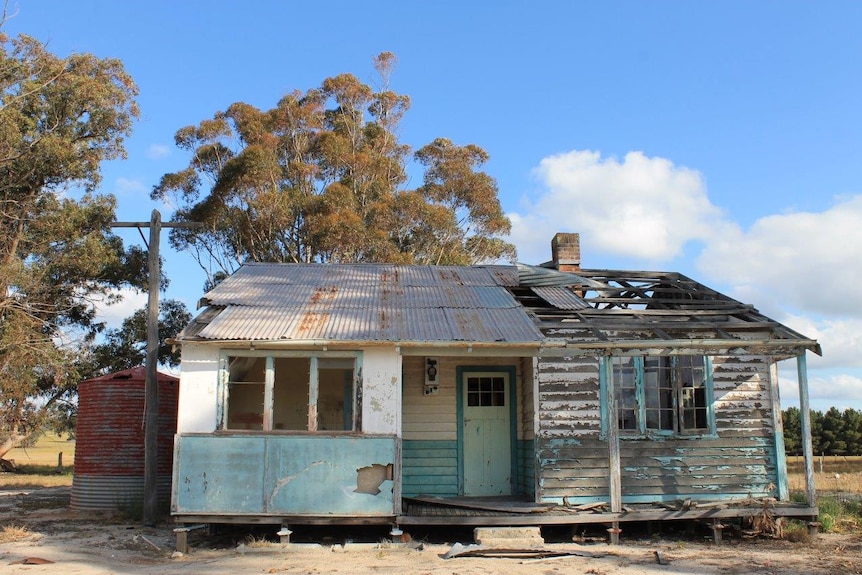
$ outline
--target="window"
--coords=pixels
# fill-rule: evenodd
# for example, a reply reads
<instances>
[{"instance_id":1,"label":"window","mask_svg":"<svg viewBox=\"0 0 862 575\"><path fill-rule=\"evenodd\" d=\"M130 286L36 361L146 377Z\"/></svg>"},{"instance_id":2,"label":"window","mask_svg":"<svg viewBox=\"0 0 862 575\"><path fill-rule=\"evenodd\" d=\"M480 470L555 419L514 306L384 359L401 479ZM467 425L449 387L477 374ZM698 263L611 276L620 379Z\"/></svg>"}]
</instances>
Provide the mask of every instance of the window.
<instances>
[{"instance_id":1,"label":"window","mask_svg":"<svg viewBox=\"0 0 862 575\"><path fill-rule=\"evenodd\" d=\"M701 356L646 356L642 357L612 357L611 362L617 412L616 419L621 435L643 435L649 433L678 434L704 434L713 432L711 404L712 389L709 358Z\"/></svg>"},{"instance_id":2,"label":"window","mask_svg":"<svg viewBox=\"0 0 862 575\"><path fill-rule=\"evenodd\" d=\"M249 354L224 355L223 379L225 386L223 428L228 430L347 431L355 429L354 419L356 357L279 355Z\"/></svg>"},{"instance_id":3,"label":"window","mask_svg":"<svg viewBox=\"0 0 862 575\"><path fill-rule=\"evenodd\" d=\"M505 376L469 376L467 379L467 405L473 407L503 407L506 405L505 400Z\"/></svg>"}]
</instances>

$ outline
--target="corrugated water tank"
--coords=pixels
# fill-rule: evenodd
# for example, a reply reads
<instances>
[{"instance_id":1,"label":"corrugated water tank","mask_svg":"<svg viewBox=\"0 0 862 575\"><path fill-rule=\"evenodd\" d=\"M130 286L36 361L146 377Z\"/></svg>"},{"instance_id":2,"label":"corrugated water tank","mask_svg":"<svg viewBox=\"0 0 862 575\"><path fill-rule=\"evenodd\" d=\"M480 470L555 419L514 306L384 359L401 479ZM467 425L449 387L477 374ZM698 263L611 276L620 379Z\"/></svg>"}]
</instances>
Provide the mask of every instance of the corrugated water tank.
<instances>
[{"instance_id":1,"label":"corrugated water tank","mask_svg":"<svg viewBox=\"0 0 862 575\"><path fill-rule=\"evenodd\" d=\"M145 438L144 428L145 410L145 367L138 367L83 381L79 387L74 473L71 495L71 508L81 510L95 510L140 509L143 503ZM157 462L159 506L167 508L170 498L173 455L173 442L176 429L178 402L178 378L159 372L158 458Z\"/></svg>"}]
</instances>

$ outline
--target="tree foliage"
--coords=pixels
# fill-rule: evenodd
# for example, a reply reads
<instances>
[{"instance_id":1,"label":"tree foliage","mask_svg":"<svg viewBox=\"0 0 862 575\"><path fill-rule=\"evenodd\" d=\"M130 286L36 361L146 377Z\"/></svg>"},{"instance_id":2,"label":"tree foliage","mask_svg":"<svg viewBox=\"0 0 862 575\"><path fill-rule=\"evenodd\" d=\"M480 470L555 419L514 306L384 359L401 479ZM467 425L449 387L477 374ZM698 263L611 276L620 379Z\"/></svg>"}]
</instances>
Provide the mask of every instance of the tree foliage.
<instances>
[{"instance_id":1,"label":"tree foliage","mask_svg":"<svg viewBox=\"0 0 862 575\"><path fill-rule=\"evenodd\" d=\"M834 407L825 412L815 411L810 411L811 423L812 446L814 454L831 455L862 456L862 412L849 408L841 411ZM784 426L785 448L787 455L802 455L802 440L799 408L791 407L782 412Z\"/></svg>"},{"instance_id":2,"label":"tree foliage","mask_svg":"<svg viewBox=\"0 0 862 575\"><path fill-rule=\"evenodd\" d=\"M96 195L102 161L124 156L123 141L138 113L134 100L138 90L119 61L78 53L62 59L48 52L41 43L27 36L10 39L0 34L0 456L38 424L52 403L72 389L78 378L75 347L68 345L70 334L91 338L99 326L95 322L94 299L109 298L110 290L146 276L146 256L139 250L124 251L121 240L109 232L116 205L113 197ZM68 192L80 189L80 199L74 200Z\"/></svg>"},{"instance_id":3,"label":"tree foliage","mask_svg":"<svg viewBox=\"0 0 862 575\"><path fill-rule=\"evenodd\" d=\"M514 248L500 238L510 231L510 222L501 210L495 181L480 169L488 161L488 154L476 145L459 146L440 137L411 155L417 166L425 170L422 186L407 189L410 148L397 139L398 127L410 104L408 97L389 90L389 78L395 62L394 54L382 53L374 61L383 87L375 90L348 73L325 79L319 88L287 94L272 109L262 110L240 101L199 124L178 130L176 145L192 155L187 168L164 176L151 194L156 198L171 196L179 207L172 219L204 222L205 230L174 229L170 236L174 247L193 251L213 282L215 273L230 273L244 261L293 262L381 262L435 264L467 264L514 257Z\"/></svg>"},{"instance_id":4,"label":"tree foliage","mask_svg":"<svg viewBox=\"0 0 862 575\"><path fill-rule=\"evenodd\" d=\"M92 352L95 371L106 374L143 365L146 359L147 327L147 307L135 311L132 316L125 319L119 329L110 329L105 334L104 343L94 346ZM181 331L191 321L192 316L182 302L176 300L168 299L159 302L158 336L158 364L176 367L180 362L179 351L166 341Z\"/></svg>"}]
</instances>

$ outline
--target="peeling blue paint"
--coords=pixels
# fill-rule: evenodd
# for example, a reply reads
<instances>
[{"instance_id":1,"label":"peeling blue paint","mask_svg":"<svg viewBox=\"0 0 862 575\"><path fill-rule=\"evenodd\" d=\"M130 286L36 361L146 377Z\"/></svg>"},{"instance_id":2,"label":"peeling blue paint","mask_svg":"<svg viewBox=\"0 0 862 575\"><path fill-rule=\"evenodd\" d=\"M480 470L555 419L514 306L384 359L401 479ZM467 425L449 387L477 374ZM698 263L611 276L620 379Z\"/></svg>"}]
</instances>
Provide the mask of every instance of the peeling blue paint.
<instances>
[{"instance_id":1,"label":"peeling blue paint","mask_svg":"<svg viewBox=\"0 0 862 575\"><path fill-rule=\"evenodd\" d=\"M376 466L387 468L395 463L395 437L251 435L236 436L196 435L178 435L177 442L176 478L180 481L174 481L174 513L189 514L262 515L341 515L390 516L395 514L393 500L393 482L381 475L378 493L357 492L360 470Z\"/></svg>"}]
</instances>

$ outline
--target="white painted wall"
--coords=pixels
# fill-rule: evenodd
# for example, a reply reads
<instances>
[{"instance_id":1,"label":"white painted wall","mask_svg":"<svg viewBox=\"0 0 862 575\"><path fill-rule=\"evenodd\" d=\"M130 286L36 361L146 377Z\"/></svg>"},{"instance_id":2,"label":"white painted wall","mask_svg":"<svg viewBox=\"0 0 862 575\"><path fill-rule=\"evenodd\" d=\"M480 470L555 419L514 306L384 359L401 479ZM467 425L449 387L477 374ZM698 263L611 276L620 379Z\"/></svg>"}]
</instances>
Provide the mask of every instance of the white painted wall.
<instances>
[{"instance_id":1,"label":"white painted wall","mask_svg":"<svg viewBox=\"0 0 862 575\"><path fill-rule=\"evenodd\" d=\"M217 387L219 352L217 347L191 344L185 344L182 348L177 433L201 432L206 433L215 431L217 423Z\"/></svg>"},{"instance_id":2,"label":"white painted wall","mask_svg":"<svg viewBox=\"0 0 862 575\"><path fill-rule=\"evenodd\" d=\"M401 382L402 358L395 348L372 348L364 351L362 363L363 388L362 405L362 432L370 434L384 434L401 435Z\"/></svg>"}]
</instances>

